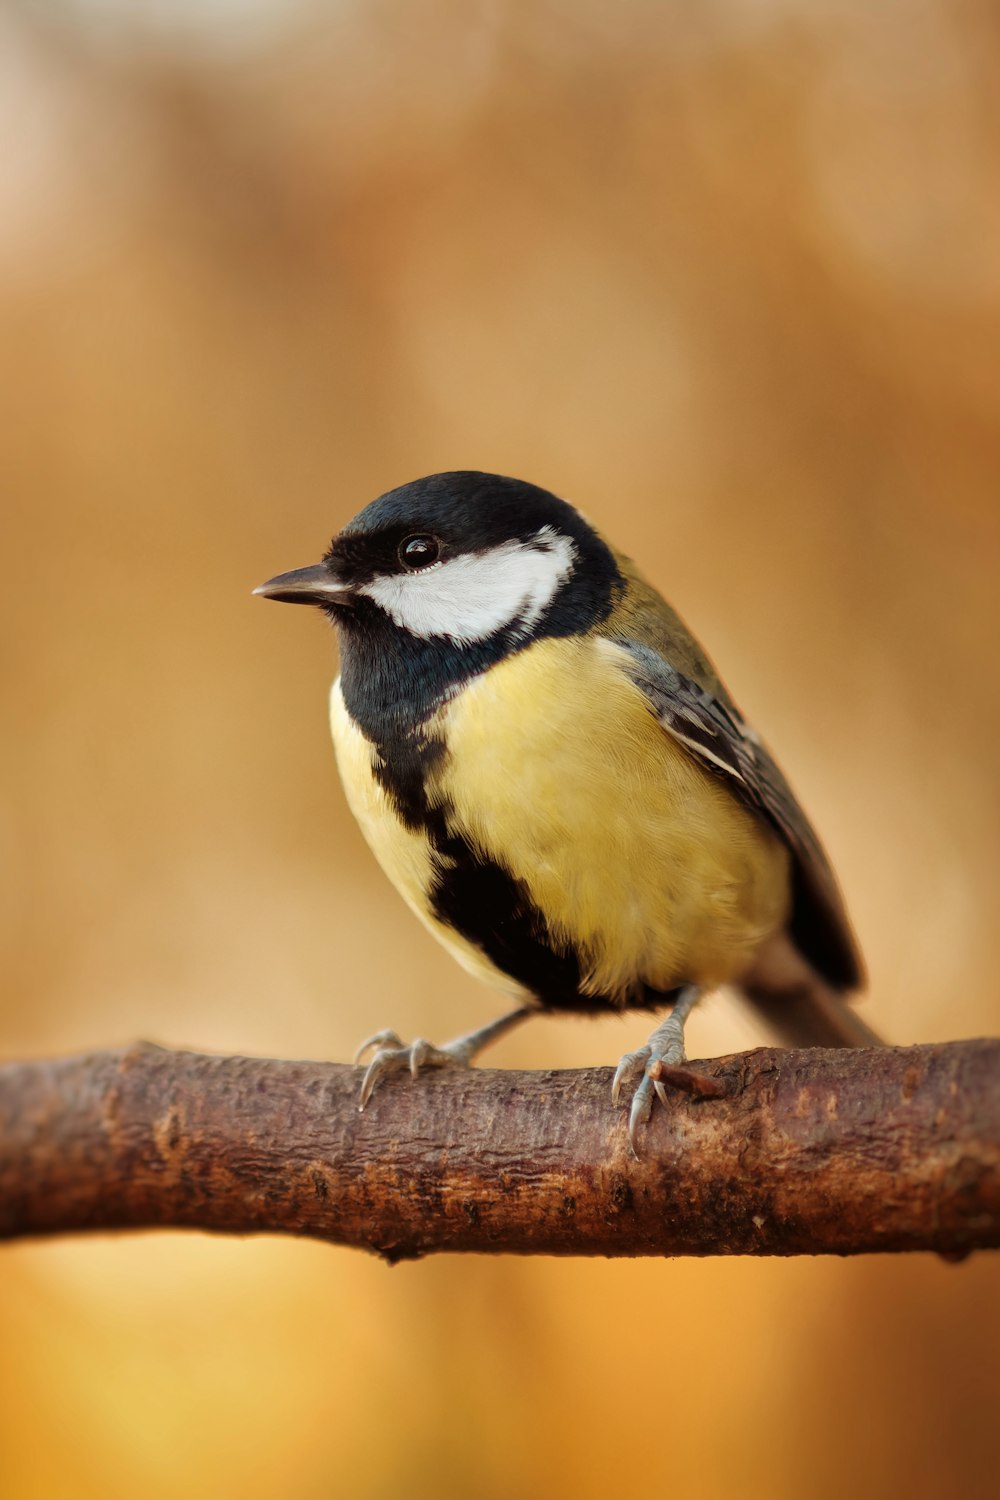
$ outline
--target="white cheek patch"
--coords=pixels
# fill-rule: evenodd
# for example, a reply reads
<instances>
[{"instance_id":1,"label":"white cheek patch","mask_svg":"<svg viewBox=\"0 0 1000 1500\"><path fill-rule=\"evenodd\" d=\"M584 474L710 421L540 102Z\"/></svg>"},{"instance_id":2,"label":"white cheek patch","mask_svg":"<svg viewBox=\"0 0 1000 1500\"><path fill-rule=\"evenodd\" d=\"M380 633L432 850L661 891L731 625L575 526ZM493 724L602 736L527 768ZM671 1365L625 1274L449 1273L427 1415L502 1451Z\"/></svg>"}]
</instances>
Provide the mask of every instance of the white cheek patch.
<instances>
[{"instance_id":1,"label":"white cheek patch","mask_svg":"<svg viewBox=\"0 0 1000 1500\"><path fill-rule=\"evenodd\" d=\"M504 627L516 624L524 631L533 627L570 573L577 553L573 541L545 526L529 541L510 541L478 554L467 554L434 565L422 572L378 576L358 590L376 602L400 626L418 637L442 636L465 644L484 640Z\"/></svg>"}]
</instances>

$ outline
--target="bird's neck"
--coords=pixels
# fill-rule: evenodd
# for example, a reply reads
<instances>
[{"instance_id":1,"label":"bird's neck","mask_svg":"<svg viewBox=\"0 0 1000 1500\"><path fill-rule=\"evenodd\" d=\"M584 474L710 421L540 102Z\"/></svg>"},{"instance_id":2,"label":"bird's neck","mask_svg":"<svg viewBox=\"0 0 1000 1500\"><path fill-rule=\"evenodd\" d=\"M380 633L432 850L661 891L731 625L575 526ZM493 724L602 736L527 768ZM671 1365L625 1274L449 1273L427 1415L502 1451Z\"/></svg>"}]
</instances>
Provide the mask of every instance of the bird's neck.
<instances>
[{"instance_id":1,"label":"bird's neck","mask_svg":"<svg viewBox=\"0 0 1000 1500\"><path fill-rule=\"evenodd\" d=\"M362 732L386 754L402 741L418 736L431 715L465 683L501 659L513 648L503 636L469 646L453 644L444 638L420 639L377 619L360 619L356 615L339 622L341 685L346 710Z\"/></svg>"}]
</instances>

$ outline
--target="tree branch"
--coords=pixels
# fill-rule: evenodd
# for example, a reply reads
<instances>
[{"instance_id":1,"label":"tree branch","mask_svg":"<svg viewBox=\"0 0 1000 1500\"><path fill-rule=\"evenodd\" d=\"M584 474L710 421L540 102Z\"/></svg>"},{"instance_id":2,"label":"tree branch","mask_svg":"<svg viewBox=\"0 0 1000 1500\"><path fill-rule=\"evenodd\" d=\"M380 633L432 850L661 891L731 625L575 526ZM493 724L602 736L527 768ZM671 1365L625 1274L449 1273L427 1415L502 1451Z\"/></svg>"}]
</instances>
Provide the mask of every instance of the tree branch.
<instances>
[{"instance_id":1,"label":"tree branch","mask_svg":"<svg viewBox=\"0 0 1000 1500\"><path fill-rule=\"evenodd\" d=\"M233 1233L286 1232L373 1250L392 1260L440 1250L609 1255L856 1253L924 1249L955 1255L1000 1244L1000 1039L900 1049L757 1051L690 1065L705 1086L670 1090L668 1107L655 1109L637 1162L627 1145L625 1112L610 1107L610 1070L552 1072L440 1071L385 1080L362 1115L356 1107L360 1070L338 1065L198 1055L141 1044L124 1050L0 1067L0 1238L72 1231L181 1226Z\"/></svg>"}]
</instances>

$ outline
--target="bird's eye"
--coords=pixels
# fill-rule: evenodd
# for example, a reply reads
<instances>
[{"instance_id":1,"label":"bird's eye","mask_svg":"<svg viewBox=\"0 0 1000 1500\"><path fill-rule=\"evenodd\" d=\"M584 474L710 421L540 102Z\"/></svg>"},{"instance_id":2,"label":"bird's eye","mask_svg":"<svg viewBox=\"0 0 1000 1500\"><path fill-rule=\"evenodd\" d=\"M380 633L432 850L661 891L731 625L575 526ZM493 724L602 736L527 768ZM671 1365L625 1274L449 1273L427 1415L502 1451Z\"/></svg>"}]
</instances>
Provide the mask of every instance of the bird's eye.
<instances>
[{"instance_id":1,"label":"bird's eye","mask_svg":"<svg viewBox=\"0 0 1000 1500\"><path fill-rule=\"evenodd\" d=\"M425 568L436 562L440 554L440 544L435 538L429 535L420 534L407 537L399 544L398 555L401 563L408 571L417 571Z\"/></svg>"}]
</instances>

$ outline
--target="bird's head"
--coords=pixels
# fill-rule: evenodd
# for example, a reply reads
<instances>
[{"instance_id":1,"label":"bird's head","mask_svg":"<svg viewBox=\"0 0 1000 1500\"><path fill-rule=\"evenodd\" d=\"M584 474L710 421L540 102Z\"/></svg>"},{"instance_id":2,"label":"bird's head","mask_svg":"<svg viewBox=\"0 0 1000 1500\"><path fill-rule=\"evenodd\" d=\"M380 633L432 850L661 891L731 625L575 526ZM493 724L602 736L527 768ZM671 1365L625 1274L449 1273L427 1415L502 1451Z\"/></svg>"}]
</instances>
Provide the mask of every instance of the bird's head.
<instances>
[{"instance_id":1,"label":"bird's head","mask_svg":"<svg viewBox=\"0 0 1000 1500\"><path fill-rule=\"evenodd\" d=\"M335 536L321 563L276 576L254 591L267 598L321 607L347 635L391 632L397 647L439 641L444 648L478 652L489 642L493 659L542 635L567 635L585 630L608 613L619 576L612 552L576 509L545 490L517 480L471 470L432 475L389 491L367 506Z\"/></svg>"}]
</instances>

